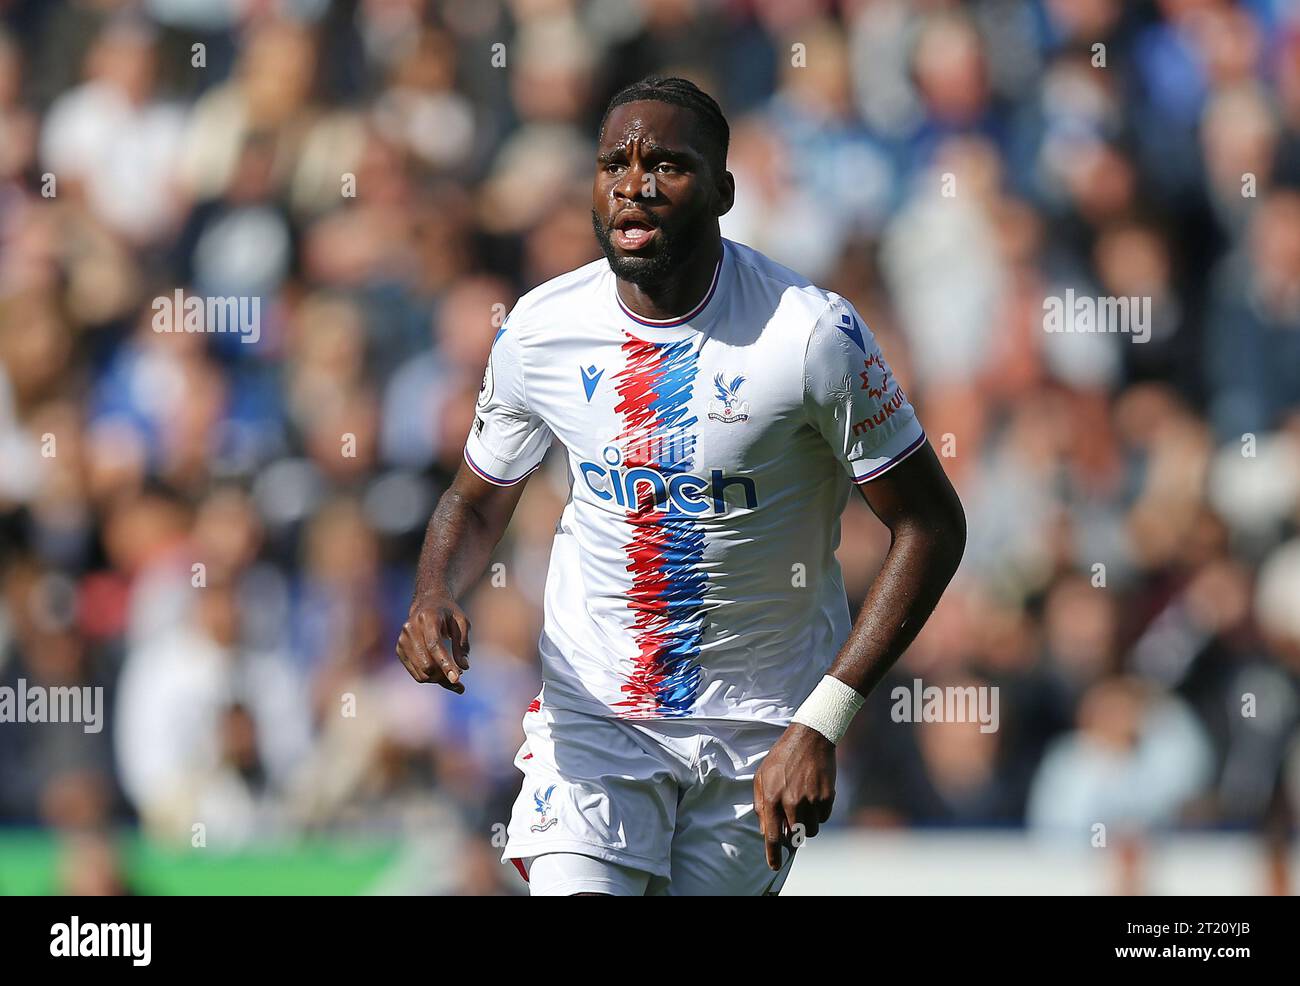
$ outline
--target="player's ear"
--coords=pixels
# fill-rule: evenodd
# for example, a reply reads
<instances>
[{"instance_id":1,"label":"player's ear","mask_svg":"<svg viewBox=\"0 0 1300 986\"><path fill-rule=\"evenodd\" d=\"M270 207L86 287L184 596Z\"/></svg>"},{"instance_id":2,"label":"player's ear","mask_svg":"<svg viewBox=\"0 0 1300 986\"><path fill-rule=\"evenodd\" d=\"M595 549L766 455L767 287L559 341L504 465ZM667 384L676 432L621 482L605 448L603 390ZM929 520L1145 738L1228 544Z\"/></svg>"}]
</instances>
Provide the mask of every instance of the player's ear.
<instances>
[{"instance_id":1,"label":"player's ear","mask_svg":"<svg viewBox=\"0 0 1300 986\"><path fill-rule=\"evenodd\" d=\"M731 172L723 170L715 186L716 202L715 215L720 217L728 213L734 205L735 193L735 180Z\"/></svg>"}]
</instances>

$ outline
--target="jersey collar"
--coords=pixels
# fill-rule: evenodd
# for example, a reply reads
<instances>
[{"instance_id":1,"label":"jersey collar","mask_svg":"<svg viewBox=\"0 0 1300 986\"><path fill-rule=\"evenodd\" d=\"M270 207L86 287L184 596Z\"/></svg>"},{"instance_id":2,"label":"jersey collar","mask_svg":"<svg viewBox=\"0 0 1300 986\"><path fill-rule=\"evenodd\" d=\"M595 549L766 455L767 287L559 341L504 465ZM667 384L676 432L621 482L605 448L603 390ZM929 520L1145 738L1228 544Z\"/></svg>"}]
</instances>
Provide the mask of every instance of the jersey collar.
<instances>
[{"instance_id":1,"label":"jersey collar","mask_svg":"<svg viewBox=\"0 0 1300 986\"><path fill-rule=\"evenodd\" d=\"M723 274L723 267L729 253L724 239L722 256L718 259L709 287L701 301L686 314L672 319L650 319L632 312L623 302L617 291L617 279L613 278L613 291L616 303L624 316L637 327L631 331L636 335L652 341L667 341L669 337L680 339L689 323L703 315L717 293Z\"/></svg>"}]
</instances>

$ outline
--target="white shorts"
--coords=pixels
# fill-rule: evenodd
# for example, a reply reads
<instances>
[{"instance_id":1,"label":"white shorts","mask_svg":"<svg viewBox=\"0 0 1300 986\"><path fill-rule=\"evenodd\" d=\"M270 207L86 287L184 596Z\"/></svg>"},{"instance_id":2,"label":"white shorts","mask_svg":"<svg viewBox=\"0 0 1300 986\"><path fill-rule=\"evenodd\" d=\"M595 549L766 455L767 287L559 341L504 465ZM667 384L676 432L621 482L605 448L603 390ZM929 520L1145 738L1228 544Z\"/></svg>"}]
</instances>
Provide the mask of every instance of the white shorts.
<instances>
[{"instance_id":1,"label":"white shorts","mask_svg":"<svg viewBox=\"0 0 1300 986\"><path fill-rule=\"evenodd\" d=\"M525 741L514 761L525 777L521 793L513 808L503 860L513 860L529 880L532 895L562 895L591 892L621 895L761 895L777 893L788 874L793 853L783 848L784 865L778 874L767 866L764 843L753 807L753 779L759 764L786 728L780 725L712 720L629 721L543 707L524 716Z\"/></svg>"}]
</instances>

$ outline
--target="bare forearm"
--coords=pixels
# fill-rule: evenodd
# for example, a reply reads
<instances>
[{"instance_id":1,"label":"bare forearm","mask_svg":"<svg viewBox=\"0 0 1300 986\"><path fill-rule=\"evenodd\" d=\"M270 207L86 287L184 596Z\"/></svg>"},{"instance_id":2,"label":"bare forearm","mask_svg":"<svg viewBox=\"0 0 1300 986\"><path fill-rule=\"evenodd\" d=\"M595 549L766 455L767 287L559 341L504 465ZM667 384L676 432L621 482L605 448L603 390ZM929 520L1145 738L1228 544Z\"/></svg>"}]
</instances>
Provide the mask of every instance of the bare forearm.
<instances>
[{"instance_id":1,"label":"bare forearm","mask_svg":"<svg viewBox=\"0 0 1300 986\"><path fill-rule=\"evenodd\" d=\"M417 567L415 600L439 596L458 600L482 575L504 528L467 501L465 497L453 487L441 497L427 527Z\"/></svg>"},{"instance_id":2,"label":"bare forearm","mask_svg":"<svg viewBox=\"0 0 1300 986\"><path fill-rule=\"evenodd\" d=\"M965 536L964 521L957 518L947 525L928 529L906 529L896 532L881 570L873 583L849 636L832 665L829 673L865 696L870 692L913 640L930 615L956 570L963 552Z\"/></svg>"},{"instance_id":3,"label":"bare forearm","mask_svg":"<svg viewBox=\"0 0 1300 986\"><path fill-rule=\"evenodd\" d=\"M796 831L812 838L830 817L835 796L836 748L857 708L846 696L844 684L865 697L909 644L929 616L956 569L964 547L965 524L960 505L946 480L933 485L940 495L930 497L927 508L901 520L897 493L907 491L907 483L879 488L866 496L877 514L888 516L894 540L848 638L829 671L838 682L823 679L801 706L788 727L761 764L754 781L755 810L763 833L768 866L776 872L782 865L782 848ZM936 466L915 463L922 471Z\"/></svg>"},{"instance_id":4,"label":"bare forearm","mask_svg":"<svg viewBox=\"0 0 1300 986\"><path fill-rule=\"evenodd\" d=\"M505 487L483 481L463 467L447 492L440 499L428 525L417 568L415 594L395 652L416 682L435 683L460 695L466 690L461 675L469 669L470 620L457 600L478 581L509 522L523 489L523 482Z\"/></svg>"}]
</instances>

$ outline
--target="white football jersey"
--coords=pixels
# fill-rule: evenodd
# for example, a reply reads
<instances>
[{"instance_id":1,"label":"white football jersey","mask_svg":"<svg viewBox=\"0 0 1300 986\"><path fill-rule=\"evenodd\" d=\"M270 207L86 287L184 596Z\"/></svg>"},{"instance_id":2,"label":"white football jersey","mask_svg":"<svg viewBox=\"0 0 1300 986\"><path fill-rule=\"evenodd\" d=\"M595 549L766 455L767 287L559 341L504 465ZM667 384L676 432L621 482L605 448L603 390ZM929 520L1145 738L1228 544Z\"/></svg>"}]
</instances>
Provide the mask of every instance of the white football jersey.
<instances>
[{"instance_id":1,"label":"white football jersey","mask_svg":"<svg viewBox=\"0 0 1300 986\"><path fill-rule=\"evenodd\" d=\"M557 708L637 719L685 717L786 722L829 667L851 626L836 550L850 483L875 479L926 442L911 405L852 305L744 245L726 241L707 296L683 318L655 322L632 313L617 296L615 277L604 258L545 283L521 298L496 335L465 452L468 465L489 483L513 485L537 468L554 437L567 448L571 490L554 538L546 587L542 637L543 701Z\"/></svg>"}]
</instances>

